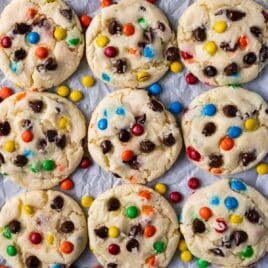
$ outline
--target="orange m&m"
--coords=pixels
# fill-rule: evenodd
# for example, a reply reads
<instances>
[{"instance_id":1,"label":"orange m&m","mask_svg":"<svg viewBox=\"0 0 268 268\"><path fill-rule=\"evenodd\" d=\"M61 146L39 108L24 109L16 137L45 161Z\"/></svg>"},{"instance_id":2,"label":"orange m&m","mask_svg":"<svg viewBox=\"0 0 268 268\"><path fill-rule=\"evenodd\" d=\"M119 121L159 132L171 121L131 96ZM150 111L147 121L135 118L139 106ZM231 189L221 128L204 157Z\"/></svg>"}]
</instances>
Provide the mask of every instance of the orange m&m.
<instances>
[{"instance_id":1,"label":"orange m&m","mask_svg":"<svg viewBox=\"0 0 268 268\"><path fill-rule=\"evenodd\" d=\"M122 154L121 156L122 160L122 161L127 162L131 161L133 159L134 155L133 151L129 150L125 150Z\"/></svg>"},{"instance_id":2,"label":"orange m&m","mask_svg":"<svg viewBox=\"0 0 268 268\"><path fill-rule=\"evenodd\" d=\"M44 47L37 47L35 51L36 58L37 57L40 59L45 59L48 55L48 49Z\"/></svg>"},{"instance_id":3,"label":"orange m&m","mask_svg":"<svg viewBox=\"0 0 268 268\"><path fill-rule=\"evenodd\" d=\"M12 95L13 93L12 89L8 87L4 87L0 89L0 97L1 99L5 99Z\"/></svg>"},{"instance_id":4,"label":"orange m&m","mask_svg":"<svg viewBox=\"0 0 268 268\"><path fill-rule=\"evenodd\" d=\"M86 15L81 15L80 18L80 22L83 27L86 28L89 26L92 20L92 18L90 16Z\"/></svg>"},{"instance_id":5,"label":"orange m&m","mask_svg":"<svg viewBox=\"0 0 268 268\"><path fill-rule=\"evenodd\" d=\"M123 28L123 32L126 36L130 36L134 34L135 32L135 28L133 24L129 23L127 24L125 24Z\"/></svg>"},{"instance_id":6,"label":"orange m&m","mask_svg":"<svg viewBox=\"0 0 268 268\"><path fill-rule=\"evenodd\" d=\"M71 242L67 241L64 241L60 246L60 251L65 254L69 254L73 251L74 247L74 246Z\"/></svg>"},{"instance_id":7,"label":"orange m&m","mask_svg":"<svg viewBox=\"0 0 268 268\"><path fill-rule=\"evenodd\" d=\"M220 148L225 151L228 151L232 149L234 145L234 140L228 136L227 136L221 140L220 143Z\"/></svg>"},{"instance_id":8,"label":"orange m&m","mask_svg":"<svg viewBox=\"0 0 268 268\"><path fill-rule=\"evenodd\" d=\"M73 181L70 179L68 178L64 180L60 183L60 188L63 190L67 191L73 189L74 185Z\"/></svg>"},{"instance_id":9,"label":"orange m&m","mask_svg":"<svg viewBox=\"0 0 268 268\"><path fill-rule=\"evenodd\" d=\"M30 130L26 130L22 132L21 137L23 141L27 143L32 141L33 137L33 135L31 131Z\"/></svg>"},{"instance_id":10,"label":"orange m&m","mask_svg":"<svg viewBox=\"0 0 268 268\"><path fill-rule=\"evenodd\" d=\"M212 216L212 212L210 208L206 207L202 207L199 211L199 214L202 219L207 220Z\"/></svg>"},{"instance_id":11,"label":"orange m&m","mask_svg":"<svg viewBox=\"0 0 268 268\"><path fill-rule=\"evenodd\" d=\"M155 234L156 230L157 229L153 226L149 225L144 229L144 236L148 238L153 236Z\"/></svg>"},{"instance_id":12,"label":"orange m&m","mask_svg":"<svg viewBox=\"0 0 268 268\"><path fill-rule=\"evenodd\" d=\"M113 4L113 1L111 0L102 0L101 3L102 8L107 7Z\"/></svg>"}]
</instances>

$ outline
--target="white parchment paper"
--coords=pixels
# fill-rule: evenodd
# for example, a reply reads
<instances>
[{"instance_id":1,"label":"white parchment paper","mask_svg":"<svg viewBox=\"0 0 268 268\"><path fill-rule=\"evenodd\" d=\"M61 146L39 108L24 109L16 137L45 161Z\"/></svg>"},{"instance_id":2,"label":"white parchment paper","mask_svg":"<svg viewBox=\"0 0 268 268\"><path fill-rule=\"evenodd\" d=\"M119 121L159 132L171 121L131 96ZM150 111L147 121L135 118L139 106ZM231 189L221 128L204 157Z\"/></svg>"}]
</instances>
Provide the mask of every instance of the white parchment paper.
<instances>
[{"instance_id":1,"label":"white parchment paper","mask_svg":"<svg viewBox=\"0 0 268 268\"><path fill-rule=\"evenodd\" d=\"M101 193L121 183L120 179L114 177L93 163L89 169L85 170L78 169L71 177L75 184L74 190L66 192L79 202L82 196L89 195L96 197ZM187 179L191 177L198 177L201 181L203 186L207 185L219 179L199 169L186 158L184 150L171 170L159 179L150 184L152 185L160 181L168 185L169 191L180 191L184 196L184 200L192 193L187 186ZM193 86L186 85L184 77L187 71L185 69L184 72L179 74L167 74L160 82L163 88L160 98L166 105L175 100L181 101L186 107L193 98L203 92L210 89L200 83ZM84 57L78 70L70 79L65 82L70 88L82 90L85 97L78 105L83 112L87 119L89 119L93 110L102 98L114 90L100 81L96 81L95 86L89 89L83 88L81 82L81 78L85 75L92 75ZM158 0L157 4L167 15L174 29L177 30L177 21L185 9L195 1L187 0ZM87 14L93 16L99 12L100 4L100 0L64 0L79 14ZM248 183L256 188L268 197L268 175L262 176L258 176L253 168L252 170L233 176L244 179ZM25 191L6 177L0 176L0 207L11 197ZM245 88L256 91L268 101L268 67L261 74L259 78L248 84L244 85ZM78 268L92 268L98 263L93 254L87 248L84 253L76 263ZM169 266L171 268L184 268L197 267L194 261L189 264L182 263L179 258L179 251L177 251L172 262ZM15 89L14 85L5 79L4 75L0 71L0 86L9 86ZM268 268L268 256L260 261L256 266L258 268ZM3 8L12 0L0 0L0 12L2 12ZM183 202L173 207L179 215ZM0 257L0 264L5 264L4 260ZM17 13L14 9L14 17Z\"/></svg>"}]
</instances>

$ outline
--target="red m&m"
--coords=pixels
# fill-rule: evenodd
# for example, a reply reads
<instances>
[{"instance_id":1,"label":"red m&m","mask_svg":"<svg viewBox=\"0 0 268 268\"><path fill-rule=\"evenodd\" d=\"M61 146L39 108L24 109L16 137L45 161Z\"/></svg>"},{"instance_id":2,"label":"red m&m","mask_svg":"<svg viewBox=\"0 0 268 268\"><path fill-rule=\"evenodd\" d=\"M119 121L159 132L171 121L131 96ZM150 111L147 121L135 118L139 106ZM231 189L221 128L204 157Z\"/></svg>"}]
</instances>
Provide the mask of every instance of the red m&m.
<instances>
[{"instance_id":1,"label":"red m&m","mask_svg":"<svg viewBox=\"0 0 268 268\"><path fill-rule=\"evenodd\" d=\"M43 238L42 239L42 235L40 233L36 232L31 232L29 236L29 239L31 243L36 245L41 243Z\"/></svg>"}]
</instances>

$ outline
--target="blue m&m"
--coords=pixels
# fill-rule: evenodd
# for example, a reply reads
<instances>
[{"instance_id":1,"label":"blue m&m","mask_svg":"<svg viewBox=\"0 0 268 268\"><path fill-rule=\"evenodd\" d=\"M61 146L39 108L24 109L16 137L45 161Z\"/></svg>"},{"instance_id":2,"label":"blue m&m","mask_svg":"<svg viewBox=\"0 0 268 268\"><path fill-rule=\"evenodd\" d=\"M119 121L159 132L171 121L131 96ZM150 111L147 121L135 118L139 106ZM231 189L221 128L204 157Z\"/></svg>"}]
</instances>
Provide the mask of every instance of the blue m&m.
<instances>
[{"instance_id":1,"label":"blue m&m","mask_svg":"<svg viewBox=\"0 0 268 268\"><path fill-rule=\"evenodd\" d=\"M180 102L176 101L171 103L170 103L169 107L169 111L174 114L180 114L178 113L182 112L183 108L183 106Z\"/></svg>"},{"instance_id":2,"label":"blue m&m","mask_svg":"<svg viewBox=\"0 0 268 268\"><path fill-rule=\"evenodd\" d=\"M242 133L242 129L239 127L237 126L233 126L229 128L228 131L228 135L229 137L234 139L239 137L241 134Z\"/></svg>"},{"instance_id":3,"label":"blue m&m","mask_svg":"<svg viewBox=\"0 0 268 268\"><path fill-rule=\"evenodd\" d=\"M236 179L232 179L230 182L230 187L232 190L237 192L244 191L247 189L246 185L240 180Z\"/></svg>"},{"instance_id":4,"label":"blue m&m","mask_svg":"<svg viewBox=\"0 0 268 268\"><path fill-rule=\"evenodd\" d=\"M216 106L213 104L206 104L203 108L202 113L203 115L208 116L212 116L216 114L217 110Z\"/></svg>"},{"instance_id":5,"label":"blue m&m","mask_svg":"<svg viewBox=\"0 0 268 268\"><path fill-rule=\"evenodd\" d=\"M101 130L105 130L108 126L108 122L106 118L103 118L99 120L98 123L98 128Z\"/></svg>"},{"instance_id":6,"label":"blue m&m","mask_svg":"<svg viewBox=\"0 0 268 268\"><path fill-rule=\"evenodd\" d=\"M144 49L144 57L148 58L149 59L153 59L155 56L154 52L152 48L148 46L147 45Z\"/></svg>"},{"instance_id":7,"label":"blue m&m","mask_svg":"<svg viewBox=\"0 0 268 268\"><path fill-rule=\"evenodd\" d=\"M61 268L64 267L60 264L54 264L50 267L53 268Z\"/></svg>"},{"instance_id":8,"label":"blue m&m","mask_svg":"<svg viewBox=\"0 0 268 268\"><path fill-rule=\"evenodd\" d=\"M238 206L239 205L237 199L234 197L227 197L224 202L227 209L231 210L235 210Z\"/></svg>"},{"instance_id":9,"label":"blue m&m","mask_svg":"<svg viewBox=\"0 0 268 268\"><path fill-rule=\"evenodd\" d=\"M28 43L32 44L36 44L38 43L40 39L40 35L36 32L30 32L27 36L26 38Z\"/></svg>"},{"instance_id":10,"label":"blue m&m","mask_svg":"<svg viewBox=\"0 0 268 268\"><path fill-rule=\"evenodd\" d=\"M105 73L102 73L102 79L105 81L110 82L111 79L109 75Z\"/></svg>"},{"instance_id":11,"label":"blue m&m","mask_svg":"<svg viewBox=\"0 0 268 268\"><path fill-rule=\"evenodd\" d=\"M116 112L117 115L124 116L125 114L125 109L122 107L118 107L115 112Z\"/></svg>"},{"instance_id":12,"label":"blue m&m","mask_svg":"<svg viewBox=\"0 0 268 268\"><path fill-rule=\"evenodd\" d=\"M162 88L160 84L159 83L155 83L151 85L148 87L148 89L149 93L153 95L158 95L162 92Z\"/></svg>"}]
</instances>

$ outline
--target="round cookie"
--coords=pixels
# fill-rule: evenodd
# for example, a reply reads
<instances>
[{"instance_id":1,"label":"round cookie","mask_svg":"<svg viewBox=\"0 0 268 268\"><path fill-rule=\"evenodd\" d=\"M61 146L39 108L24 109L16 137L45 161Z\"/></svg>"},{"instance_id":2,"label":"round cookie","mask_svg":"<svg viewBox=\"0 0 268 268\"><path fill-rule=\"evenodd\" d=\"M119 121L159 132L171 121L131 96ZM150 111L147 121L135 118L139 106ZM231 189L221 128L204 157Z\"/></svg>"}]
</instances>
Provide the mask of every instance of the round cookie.
<instances>
[{"instance_id":1,"label":"round cookie","mask_svg":"<svg viewBox=\"0 0 268 268\"><path fill-rule=\"evenodd\" d=\"M86 52L89 65L96 77L117 88L122 88L126 87L133 88L143 88L160 79L166 72L169 68L170 62L178 59L179 55L174 34L166 17L159 8L143 0L124 0L119 3L102 9L100 14L95 17L87 31L86 36Z\"/></svg>"},{"instance_id":2,"label":"round cookie","mask_svg":"<svg viewBox=\"0 0 268 268\"><path fill-rule=\"evenodd\" d=\"M40 91L57 85L68 78L77 68L83 55L84 47L84 39L81 26L79 20L74 11L60 0L13 0L4 10L1 15L0 22L0 68L8 78L18 86L27 90L32 89Z\"/></svg>"},{"instance_id":3,"label":"round cookie","mask_svg":"<svg viewBox=\"0 0 268 268\"><path fill-rule=\"evenodd\" d=\"M251 168L264 158L268 151L268 140L265 138L268 134L268 107L266 102L260 95L241 88L225 87L220 87L201 94L192 101L182 119L182 125L184 140L186 147L186 152L188 156L195 164L213 174L234 174Z\"/></svg>"},{"instance_id":4,"label":"round cookie","mask_svg":"<svg viewBox=\"0 0 268 268\"><path fill-rule=\"evenodd\" d=\"M64 265L71 265L80 255L85 249L87 242L87 223L83 211L74 200L60 192L54 191L30 191L22 194L9 200L2 208L0 214L0 253L7 261L10 267L22 268L43 267L41 268L58 267L67 267Z\"/></svg>"},{"instance_id":5,"label":"round cookie","mask_svg":"<svg viewBox=\"0 0 268 268\"><path fill-rule=\"evenodd\" d=\"M80 162L84 152L82 142L86 134L85 120L81 112L69 101L54 94L30 92L22 92L9 97L0 104L0 172L11 177L18 184L29 189L47 189L55 186L73 172Z\"/></svg>"},{"instance_id":6,"label":"round cookie","mask_svg":"<svg viewBox=\"0 0 268 268\"><path fill-rule=\"evenodd\" d=\"M180 236L178 221L173 209L165 199L161 195L149 188L139 185L134 185L126 184L114 188L100 195L93 203L89 211L88 224L89 232L90 246L101 264L108 268L117 268L121 267L128 268L133 267L137 268L142 267L167 267L177 247Z\"/></svg>"},{"instance_id":7,"label":"round cookie","mask_svg":"<svg viewBox=\"0 0 268 268\"><path fill-rule=\"evenodd\" d=\"M178 42L182 60L189 70L204 83L211 85L224 85L245 83L256 78L267 63L268 59L268 12L254 1L250 0L199 0L187 9L180 19L178 29Z\"/></svg>"},{"instance_id":8,"label":"round cookie","mask_svg":"<svg viewBox=\"0 0 268 268\"><path fill-rule=\"evenodd\" d=\"M150 97L146 90L139 90L123 89L115 92L105 97L99 104L95 110L90 121L88 133L88 148L90 153L96 162L105 169L113 173L117 176L127 180L133 183L145 183L153 180L161 176L164 172L168 170L176 160L181 150L182 144L182 140L179 128L173 115L167 111L161 103L153 97Z\"/></svg>"},{"instance_id":9,"label":"round cookie","mask_svg":"<svg viewBox=\"0 0 268 268\"><path fill-rule=\"evenodd\" d=\"M226 267L248 267L258 261L268 250L268 203L267 199L254 189L238 179L222 179L209 186L198 190L187 199L182 211L182 216L181 231L191 252L197 257L212 263Z\"/></svg>"}]
</instances>

